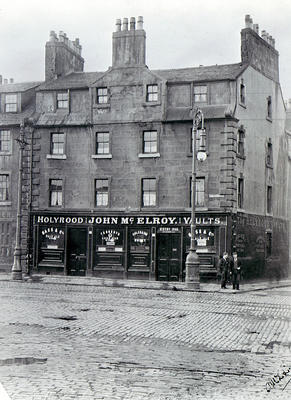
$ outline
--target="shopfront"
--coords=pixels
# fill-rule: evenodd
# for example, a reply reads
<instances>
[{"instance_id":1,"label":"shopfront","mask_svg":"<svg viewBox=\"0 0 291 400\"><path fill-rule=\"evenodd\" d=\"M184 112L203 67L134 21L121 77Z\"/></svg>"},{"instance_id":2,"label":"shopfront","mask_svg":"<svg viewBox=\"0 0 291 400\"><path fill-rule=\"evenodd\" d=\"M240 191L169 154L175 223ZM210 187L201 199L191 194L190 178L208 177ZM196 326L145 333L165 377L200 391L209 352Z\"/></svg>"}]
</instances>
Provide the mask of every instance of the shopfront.
<instances>
[{"instance_id":1,"label":"shopfront","mask_svg":"<svg viewBox=\"0 0 291 400\"><path fill-rule=\"evenodd\" d=\"M68 213L56 214L45 212L37 212L32 217L34 243L33 254L33 265L34 271L49 274L55 274L133 279L141 279L175 281L183 281L185 276L185 262L190 244L190 228L191 218L189 214L137 215L84 215ZM195 234L197 251L199 255L201 266L201 273L215 274L217 256L227 249L228 216L224 214L197 214Z\"/></svg>"}]
</instances>

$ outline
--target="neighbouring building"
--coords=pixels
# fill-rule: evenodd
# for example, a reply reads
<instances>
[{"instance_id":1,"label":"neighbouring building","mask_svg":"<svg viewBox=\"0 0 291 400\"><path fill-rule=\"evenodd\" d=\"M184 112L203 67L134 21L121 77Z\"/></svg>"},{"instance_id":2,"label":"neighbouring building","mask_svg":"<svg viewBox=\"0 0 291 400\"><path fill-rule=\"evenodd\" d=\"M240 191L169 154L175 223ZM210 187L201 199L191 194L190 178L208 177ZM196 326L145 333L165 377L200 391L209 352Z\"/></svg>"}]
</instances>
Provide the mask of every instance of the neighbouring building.
<instances>
[{"instance_id":1,"label":"neighbouring building","mask_svg":"<svg viewBox=\"0 0 291 400\"><path fill-rule=\"evenodd\" d=\"M146 63L146 38L142 17L118 20L113 34L112 65L107 71L87 73L82 71L84 65L79 40L70 41L62 31L58 37L53 31L46 45L45 81L35 88L35 123L31 132L32 138L29 239L28 246L32 261L28 269L42 273L136 279L165 280L183 280L185 275L185 261L190 243L192 141L193 114L198 107L203 111L206 134L205 143L200 129L195 140L198 146L203 145L207 153L207 160L197 163L196 196L196 242L201 264L201 277L215 276L218 257L223 252L237 250L244 263L246 279L262 276L287 276L289 250L287 192L287 141L285 129L285 107L279 81L278 53L274 46L274 39L264 31L259 35L257 25L246 15L246 26L241 32L241 61L235 64L163 70L150 70Z\"/></svg>"},{"instance_id":2,"label":"neighbouring building","mask_svg":"<svg viewBox=\"0 0 291 400\"><path fill-rule=\"evenodd\" d=\"M14 83L12 79L3 79L0 75L0 270L5 271L12 268L13 260L13 256L15 245L18 190L20 125L35 113L35 89L40 82ZM30 206L31 172L31 130L26 125L25 130L25 140L27 145L23 155L22 174L23 189L21 201L22 205L21 232L21 241L23 250L22 261L25 265L29 239L28 236L29 229L28 210Z\"/></svg>"},{"instance_id":3,"label":"neighbouring building","mask_svg":"<svg viewBox=\"0 0 291 400\"><path fill-rule=\"evenodd\" d=\"M291 220L291 100L290 98L286 106L287 107L286 114L286 138L287 142L288 160L287 181L286 179L287 187L287 203L288 217L290 222ZM291 247L291 230L289 226L289 250ZM289 265L291 265L291 252L289 252Z\"/></svg>"}]
</instances>

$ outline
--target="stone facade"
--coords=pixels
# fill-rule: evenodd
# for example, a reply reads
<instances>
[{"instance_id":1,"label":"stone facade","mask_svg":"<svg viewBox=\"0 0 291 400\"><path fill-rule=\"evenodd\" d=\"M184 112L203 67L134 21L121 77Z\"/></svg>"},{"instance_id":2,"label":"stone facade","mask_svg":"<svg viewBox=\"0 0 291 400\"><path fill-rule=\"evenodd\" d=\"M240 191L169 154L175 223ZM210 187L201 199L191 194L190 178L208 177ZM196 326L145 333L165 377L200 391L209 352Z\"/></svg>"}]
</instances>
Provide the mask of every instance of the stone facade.
<instances>
[{"instance_id":1,"label":"stone facade","mask_svg":"<svg viewBox=\"0 0 291 400\"><path fill-rule=\"evenodd\" d=\"M207 154L206 161L196 163L197 188L196 197L196 242L201 264L201 275L215 276L218 257L222 252L237 250L244 261L246 278L268 275L285 276L288 272L288 228L286 178L287 153L284 122L285 110L278 79L278 54L274 47L274 42L260 37L247 16L246 28L242 30L242 63L170 70L150 70L146 65L144 21L139 16L136 27L134 18L117 22L113 38L113 54L112 65L106 72L84 73L78 40L69 45L62 40L60 46L67 46L66 55L58 53L58 68L52 48L58 48L61 40L52 35L47 45L46 62L46 81L36 88L35 122L32 133L30 191L30 241L28 245L32 260L30 267L34 271L53 273L167 280L183 280L185 275L185 259L189 248L190 198L192 159L192 129L194 112L198 107L203 111L206 137L203 147ZM103 182L101 201L97 199L100 193L96 188L97 182ZM146 192L144 182L154 185ZM60 185L58 189L52 189L52 182ZM101 136L101 151L98 143ZM252 56L255 48L257 57Z\"/></svg>"}]
</instances>

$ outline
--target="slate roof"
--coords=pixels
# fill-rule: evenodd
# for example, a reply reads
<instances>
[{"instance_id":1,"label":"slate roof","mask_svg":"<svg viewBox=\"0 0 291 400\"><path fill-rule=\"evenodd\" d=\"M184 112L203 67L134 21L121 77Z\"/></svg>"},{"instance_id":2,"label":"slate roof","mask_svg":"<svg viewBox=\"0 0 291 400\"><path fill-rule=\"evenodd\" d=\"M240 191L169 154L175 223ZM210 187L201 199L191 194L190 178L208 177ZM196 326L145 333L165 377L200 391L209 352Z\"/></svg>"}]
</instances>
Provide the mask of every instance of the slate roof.
<instances>
[{"instance_id":1,"label":"slate roof","mask_svg":"<svg viewBox=\"0 0 291 400\"><path fill-rule=\"evenodd\" d=\"M234 105L233 107L229 104L225 104L223 105L204 105L199 107L203 112L204 118L208 119L217 118L225 118L228 116L234 116ZM175 120L184 121L193 120L193 110L189 107L176 107L172 108L170 107L167 109L166 118L167 121L177 121Z\"/></svg>"},{"instance_id":2,"label":"slate roof","mask_svg":"<svg viewBox=\"0 0 291 400\"><path fill-rule=\"evenodd\" d=\"M104 72L74 72L57 79L46 82L39 86L37 90L61 90L77 88L83 88L88 87L103 75L104 75Z\"/></svg>"},{"instance_id":3,"label":"slate roof","mask_svg":"<svg viewBox=\"0 0 291 400\"><path fill-rule=\"evenodd\" d=\"M35 106L34 104L30 104L20 113L0 113L0 126L5 126L18 125L22 122L24 118L27 118L32 117L35 111Z\"/></svg>"},{"instance_id":4,"label":"slate roof","mask_svg":"<svg viewBox=\"0 0 291 400\"><path fill-rule=\"evenodd\" d=\"M0 93L15 93L24 92L30 89L34 88L38 86L43 82L32 82L16 83L4 84L0 85Z\"/></svg>"},{"instance_id":5,"label":"slate roof","mask_svg":"<svg viewBox=\"0 0 291 400\"><path fill-rule=\"evenodd\" d=\"M67 125L65 126L80 125L90 125L90 116L85 114L86 113L72 113L68 114L56 113L46 113L40 115L36 123L36 126L62 126Z\"/></svg>"},{"instance_id":6,"label":"slate roof","mask_svg":"<svg viewBox=\"0 0 291 400\"><path fill-rule=\"evenodd\" d=\"M205 66L190 68L186 68L163 70L151 70L155 73L164 79L170 82L187 81L200 81L231 80L235 80L248 66L248 64L237 63L235 64L217 65L209 66Z\"/></svg>"}]
</instances>

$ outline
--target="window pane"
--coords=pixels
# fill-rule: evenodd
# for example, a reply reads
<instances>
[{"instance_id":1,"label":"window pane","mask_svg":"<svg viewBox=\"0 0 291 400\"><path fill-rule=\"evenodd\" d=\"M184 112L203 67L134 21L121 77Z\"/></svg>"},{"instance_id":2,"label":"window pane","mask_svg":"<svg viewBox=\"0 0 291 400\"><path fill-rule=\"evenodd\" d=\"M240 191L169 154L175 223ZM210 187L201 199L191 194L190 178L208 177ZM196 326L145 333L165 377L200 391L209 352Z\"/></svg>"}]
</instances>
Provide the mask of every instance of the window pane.
<instances>
[{"instance_id":1,"label":"window pane","mask_svg":"<svg viewBox=\"0 0 291 400\"><path fill-rule=\"evenodd\" d=\"M145 131L144 133L143 152L146 153L156 153L157 151L157 131Z\"/></svg>"},{"instance_id":2,"label":"window pane","mask_svg":"<svg viewBox=\"0 0 291 400\"><path fill-rule=\"evenodd\" d=\"M147 101L157 101L158 99L158 85L148 85L147 88Z\"/></svg>"},{"instance_id":3,"label":"window pane","mask_svg":"<svg viewBox=\"0 0 291 400\"><path fill-rule=\"evenodd\" d=\"M57 108L68 108L68 92L63 92L61 93L57 93Z\"/></svg>"},{"instance_id":4,"label":"window pane","mask_svg":"<svg viewBox=\"0 0 291 400\"><path fill-rule=\"evenodd\" d=\"M109 154L109 133L107 132L98 132L96 136L96 153L99 154Z\"/></svg>"},{"instance_id":5,"label":"window pane","mask_svg":"<svg viewBox=\"0 0 291 400\"><path fill-rule=\"evenodd\" d=\"M9 198L8 194L9 176L6 174L2 174L4 175L0 175L0 201L7 201Z\"/></svg>"},{"instance_id":6,"label":"window pane","mask_svg":"<svg viewBox=\"0 0 291 400\"><path fill-rule=\"evenodd\" d=\"M51 179L50 182L50 205L53 206L62 206L62 180L60 179Z\"/></svg>"},{"instance_id":7,"label":"window pane","mask_svg":"<svg viewBox=\"0 0 291 400\"><path fill-rule=\"evenodd\" d=\"M10 131L0 131L0 151L3 152L10 152L11 150L11 140Z\"/></svg>"},{"instance_id":8,"label":"window pane","mask_svg":"<svg viewBox=\"0 0 291 400\"><path fill-rule=\"evenodd\" d=\"M142 184L142 205L146 207L147 206L156 206L156 195L157 197L156 190L156 180L155 178L152 178L148 179L143 179Z\"/></svg>"},{"instance_id":9,"label":"window pane","mask_svg":"<svg viewBox=\"0 0 291 400\"><path fill-rule=\"evenodd\" d=\"M51 153L54 154L64 154L64 134L62 133L53 133L51 136Z\"/></svg>"},{"instance_id":10,"label":"window pane","mask_svg":"<svg viewBox=\"0 0 291 400\"><path fill-rule=\"evenodd\" d=\"M102 104L107 103L108 99L108 92L107 88L97 88L97 103Z\"/></svg>"},{"instance_id":11,"label":"window pane","mask_svg":"<svg viewBox=\"0 0 291 400\"><path fill-rule=\"evenodd\" d=\"M107 206L108 204L109 195L108 190L109 188L108 183L109 185L108 179L98 179L95 181L95 185L96 189L95 192L96 202L96 206Z\"/></svg>"},{"instance_id":12,"label":"window pane","mask_svg":"<svg viewBox=\"0 0 291 400\"><path fill-rule=\"evenodd\" d=\"M197 102L207 102L207 86L194 86L194 101Z\"/></svg>"}]
</instances>

